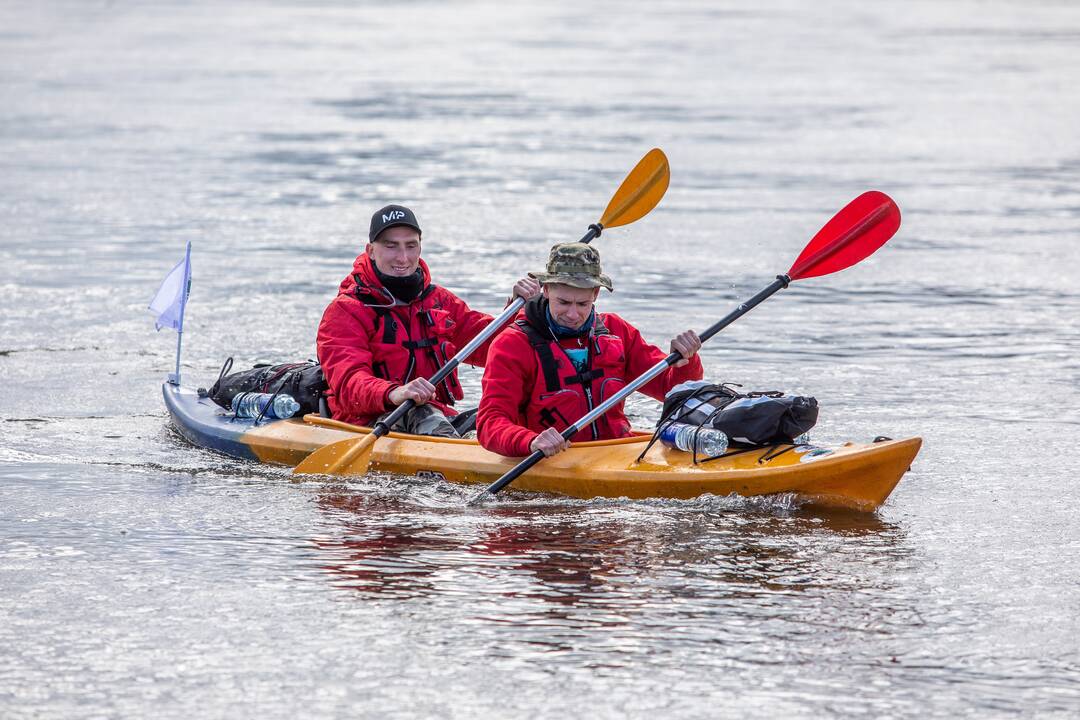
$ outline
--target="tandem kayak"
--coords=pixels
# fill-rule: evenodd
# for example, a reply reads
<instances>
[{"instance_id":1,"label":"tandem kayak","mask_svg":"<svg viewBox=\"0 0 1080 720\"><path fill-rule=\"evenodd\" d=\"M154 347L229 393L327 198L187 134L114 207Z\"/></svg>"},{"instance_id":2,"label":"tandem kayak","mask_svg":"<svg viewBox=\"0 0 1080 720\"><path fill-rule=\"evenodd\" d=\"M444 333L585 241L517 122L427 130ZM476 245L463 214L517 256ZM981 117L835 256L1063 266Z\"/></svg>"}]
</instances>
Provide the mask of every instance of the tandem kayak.
<instances>
[{"instance_id":1,"label":"tandem kayak","mask_svg":"<svg viewBox=\"0 0 1080 720\"><path fill-rule=\"evenodd\" d=\"M706 494L751 496L792 493L811 504L873 512L884 502L911 464L921 446L920 437L863 444L848 443L834 450L807 445L781 445L734 451L715 459L694 464L691 454L656 443L639 459L649 440L648 433L617 440L575 443L569 450L540 462L515 482L516 489L585 498L604 497L691 499ZM259 423L233 415L193 389L163 383L164 400L176 429L194 445L238 458L294 467L322 445L365 434L367 430L315 415ZM511 469L520 461L486 451L475 440L438 438L391 432L375 444L370 470L461 483L489 484Z\"/></svg>"}]
</instances>

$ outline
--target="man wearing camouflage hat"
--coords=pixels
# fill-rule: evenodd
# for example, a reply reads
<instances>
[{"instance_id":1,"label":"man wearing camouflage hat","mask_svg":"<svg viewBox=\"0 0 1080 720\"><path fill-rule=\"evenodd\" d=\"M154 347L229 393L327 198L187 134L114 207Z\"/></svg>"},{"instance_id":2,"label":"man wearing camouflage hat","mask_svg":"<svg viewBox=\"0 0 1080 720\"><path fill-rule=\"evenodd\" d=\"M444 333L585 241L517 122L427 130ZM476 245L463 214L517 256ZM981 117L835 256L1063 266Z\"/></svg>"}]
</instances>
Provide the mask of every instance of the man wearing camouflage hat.
<instances>
[{"instance_id":1,"label":"man wearing camouflage hat","mask_svg":"<svg viewBox=\"0 0 1080 720\"><path fill-rule=\"evenodd\" d=\"M549 456L565 450L570 445L561 432L667 356L667 352L645 342L638 330L614 313L596 313L594 305L601 287L613 290L611 279L602 273L598 250L585 243L570 243L553 246L545 272L528 274L543 284L542 294L528 301L515 323L503 331L490 346L477 422L478 440L487 449L506 456L521 457L538 450ZM685 358L642 387L640 391L660 401L674 385L702 378L703 370L697 353L702 343L691 329L671 340L671 348ZM576 434L571 441L614 439L632 434L621 402L596 421Z\"/></svg>"},{"instance_id":2,"label":"man wearing camouflage hat","mask_svg":"<svg viewBox=\"0 0 1080 720\"><path fill-rule=\"evenodd\" d=\"M492 322L492 316L470 309L466 303L447 289L433 285L427 264L421 259L421 229L414 213L402 205L388 205L372 215L365 252L356 258L351 272L340 284L337 295L325 310L318 330L317 351L329 389L328 402L333 418L360 425L369 425L408 399L418 403L393 429L415 434L457 437L457 429L446 417L456 415L451 406L463 397L456 370L435 387L427 380ZM514 285L511 293L527 299L541 291L537 281L524 277ZM490 340L464 360L468 364L483 366Z\"/></svg>"}]
</instances>

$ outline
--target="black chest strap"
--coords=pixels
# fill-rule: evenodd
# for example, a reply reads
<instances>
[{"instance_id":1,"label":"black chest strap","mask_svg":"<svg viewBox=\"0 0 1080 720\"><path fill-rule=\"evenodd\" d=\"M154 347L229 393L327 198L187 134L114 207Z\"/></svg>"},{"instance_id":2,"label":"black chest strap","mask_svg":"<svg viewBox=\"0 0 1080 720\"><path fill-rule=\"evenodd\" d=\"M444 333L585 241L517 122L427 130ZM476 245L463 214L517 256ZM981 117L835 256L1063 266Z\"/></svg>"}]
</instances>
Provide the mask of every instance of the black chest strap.
<instances>
[{"instance_id":1,"label":"black chest strap","mask_svg":"<svg viewBox=\"0 0 1080 720\"><path fill-rule=\"evenodd\" d=\"M590 369L583 372L578 372L573 375L563 377L563 381L566 385L591 383L594 380L603 377L604 373L603 369Z\"/></svg>"},{"instance_id":2,"label":"black chest strap","mask_svg":"<svg viewBox=\"0 0 1080 720\"><path fill-rule=\"evenodd\" d=\"M551 340L543 337L531 324L524 320L518 320L515 324L525 333L533 350L537 353L544 376L546 389L549 392L556 392L562 388L558 372L558 365L550 346Z\"/></svg>"},{"instance_id":3,"label":"black chest strap","mask_svg":"<svg viewBox=\"0 0 1080 720\"><path fill-rule=\"evenodd\" d=\"M382 326L382 335L381 342L385 344L396 344L398 322L391 312L391 307L378 303L379 299L361 280L359 274L354 273L353 278L355 282L354 293L357 300L373 310L376 316L375 329L378 329L380 322Z\"/></svg>"}]
</instances>

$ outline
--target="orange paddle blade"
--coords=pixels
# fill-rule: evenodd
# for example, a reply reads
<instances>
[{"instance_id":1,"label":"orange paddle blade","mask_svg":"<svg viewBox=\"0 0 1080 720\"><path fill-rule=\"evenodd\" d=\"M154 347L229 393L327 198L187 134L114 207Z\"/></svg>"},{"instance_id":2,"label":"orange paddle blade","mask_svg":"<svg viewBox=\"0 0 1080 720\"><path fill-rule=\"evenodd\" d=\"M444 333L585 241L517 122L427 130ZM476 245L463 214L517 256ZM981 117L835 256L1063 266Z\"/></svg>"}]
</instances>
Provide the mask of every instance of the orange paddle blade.
<instances>
[{"instance_id":1,"label":"orange paddle blade","mask_svg":"<svg viewBox=\"0 0 1080 720\"><path fill-rule=\"evenodd\" d=\"M368 471L375 442L379 438L374 432L362 437L345 439L321 447L306 458L293 470L293 474L338 475L362 475Z\"/></svg>"},{"instance_id":2,"label":"orange paddle blade","mask_svg":"<svg viewBox=\"0 0 1080 720\"><path fill-rule=\"evenodd\" d=\"M669 185L670 175L668 160L660 149L654 148L645 155L627 176L609 203L600 221L602 227L615 227L631 223L641 218L653 209L663 197Z\"/></svg>"}]
</instances>

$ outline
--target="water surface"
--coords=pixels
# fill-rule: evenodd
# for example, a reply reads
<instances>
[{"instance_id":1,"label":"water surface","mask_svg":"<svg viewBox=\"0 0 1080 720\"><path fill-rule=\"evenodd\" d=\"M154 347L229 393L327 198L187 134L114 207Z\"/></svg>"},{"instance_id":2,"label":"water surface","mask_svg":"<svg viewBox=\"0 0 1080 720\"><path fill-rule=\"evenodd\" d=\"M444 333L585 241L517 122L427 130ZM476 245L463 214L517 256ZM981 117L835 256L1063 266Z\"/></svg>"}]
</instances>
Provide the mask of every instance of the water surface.
<instances>
[{"instance_id":1,"label":"water surface","mask_svg":"<svg viewBox=\"0 0 1080 720\"><path fill-rule=\"evenodd\" d=\"M615 3L306 3L253 0L242 3L57 2L0 5L0 711L4 717L591 717L1075 716L1080 709L1080 536L1073 436L1080 427L1080 296L1075 285L1080 225L1079 10L1067 2L762 3L746 9L677 0L643 8ZM687 326L702 329L782 272L830 215L866 188L889 192L905 213L901 233L880 253L845 273L792 286L721 334L702 350L708 377L817 396L822 408L816 443L922 435L925 448L886 505L870 516L805 509L793 497L680 501L580 501L511 493L482 509L462 509L466 489L387 476L294 485L285 471L232 461L186 445L167 424L159 384L173 364L174 335L154 332L145 304L190 239L195 275L185 335L184 377L208 385L229 354L239 365L313 357L316 321L362 245L370 212L389 201L411 204L424 224L424 254L440 282L479 308L497 310L515 277L542 264L550 243L580 238L641 154L657 145L671 158L672 188L653 214L596 240L617 291L601 301L659 343ZM657 404L643 398L629 408L642 427L656 418ZM467 369L462 381L475 396L480 373Z\"/></svg>"}]
</instances>

